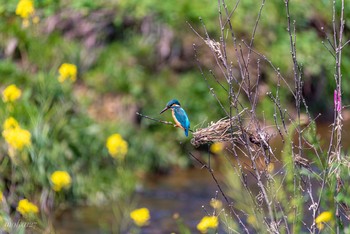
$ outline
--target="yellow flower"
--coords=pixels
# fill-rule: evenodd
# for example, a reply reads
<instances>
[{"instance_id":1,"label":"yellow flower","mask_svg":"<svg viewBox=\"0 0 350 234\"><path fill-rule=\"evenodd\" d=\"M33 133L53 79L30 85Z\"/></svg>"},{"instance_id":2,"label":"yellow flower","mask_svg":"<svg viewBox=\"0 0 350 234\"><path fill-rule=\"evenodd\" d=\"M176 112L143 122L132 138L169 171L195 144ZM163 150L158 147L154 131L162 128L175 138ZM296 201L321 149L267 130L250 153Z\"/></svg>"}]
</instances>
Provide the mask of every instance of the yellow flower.
<instances>
[{"instance_id":1,"label":"yellow flower","mask_svg":"<svg viewBox=\"0 0 350 234\"><path fill-rule=\"evenodd\" d=\"M65 171L56 171L51 174L51 178L50 178L53 185L53 189L56 191L60 191L62 188L66 188L70 186L71 184L71 178L69 174Z\"/></svg>"},{"instance_id":2,"label":"yellow flower","mask_svg":"<svg viewBox=\"0 0 350 234\"><path fill-rule=\"evenodd\" d=\"M24 19L28 19L30 16L34 14L35 10L33 3L33 1L29 0L20 0L18 4L17 3L16 11L16 15L18 15L22 18Z\"/></svg>"},{"instance_id":3,"label":"yellow flower","mask_svg":"<svg viewBox=\"0 0 350 234\"><path fill-rule=\"evenodd\" d=\"M220 142L217 142L213 143L210 147L210 151L215 154L217 154L221 153L224 149L224 143Z\"/></svg>"},{"instance_id":4,"label":"yellow flower","mask_svg":"<svg viewBox=\"0 0 350 234\"><path fill-rule=\"evenodd\" d=\"M123 159L127 153L128 151L128 143L122 138L120 134L114 134L110 136L109 136L106 142L106 146L108 150L110 155L115 158L118 158Z\"/></svg>"},{"instance_id":5,"label":"yellow flower","mask_svg":"<svg viewBox=\"0 0 350 234\"><path fill-rule=\"evenodd\" d=\"M0 203L3 199L3 194L0 190Z\"/></svg>"},{"instance_id":6,"label":"yellow flower","mask_svg":"<svg viewBox=\"0 0 350 234\"><path fill-rule=\"evenodd\" d=\"M19 124L18 123L13 117L10 117L6 119L3 125L3 129L6 130L12 129L19 128Z\"/></svg>"},{"instance_id":7,"label":"yellow flower","mask_svg":"<svg viewBox=\"0 0 350 234\"><path fill-rule=\"evenodd\" d=\"M222 207L222 202L220 200L216 199L211 199L210 204L214 209L221 209Z\"/></svg>"},{"instance_id":8,"label":"yellow flower","mask_svg":"<svg viewBox=\"0 0 350 234\"><path fill-rule=\"evenodd\" d=\"M209 230L207 229L214 229L218 227L218 218L215 216L204 216L199 223L198 222L197 228L201 233L205 233Z\"/></svg>"},{"instance_id":9,"label":"yellow flower","mask_svg":"<svg viewBox=\"0 0 350 234\"><path fill-rule=\"evenodd\" d=\"M17 120L12 117L8 117L3 124L3 129L2 135L5 139L6 142L14 149L22 150L25 146L27 146L31 145L31 134L30 132L26 130L21 128L18 123Z\"/></svg>"},{"instance_id":10,"label":"yellow flower","mask_svg":"<svg viewBox=\"0 0 350 234\"><path fill-rule=\"evenodd\" d=\"M149 210L146 208L139 208L141 209L137 209L131 212L130 215L131 219L133 220L136 225L141 227L149 224L150 214Z\"/></svg>"},{"instance_id":11,"label":"yellow flower","mask_svg":"<svg viewBox=\"0 0 350 234\"><path fill-rule=\"evenodd\" d=\"M325 225L323 224L325 223L320 222L322 223L317 223L316 225L319 230L323 230Z\"/></svg>"},{"instance_id":12,"label":"yellow flower","mask_svg":"<svg viewBox=\"0 0 350 234\"><path fill-rule=\"evenodd\" d=\"M3 130L2 135L5 139L8 144L15 149L21 150L26 146L32 145L31 144L31 133L28 131L19 127L15 127L17 128L12 128Z\"/></svg>"},{"instance_id":13,"label":"yellow flower","mask_svg":"<svg viewBox=\"0 0 350 234\"><path fill-rule=\"evenodd\" d=\"M38 213L39 212L38 207L34 204L30 202L26 199L21 199L23 200L20 200L17 207L17 211L23 215L32 214Z\"/></svg>"},{"instance_id":14,"label":"yellow flower","mask_svg":"<svg viewBox=\"0 0 350 234\"><path fill-rule=\"evenodd\" d=\"M67 79L70 79L73 83L76 79L77 75L77 69L76 65L67 63L63 63L59 68L59 74L60 74L58 78L59 82L62 83Z\"/></svg>"},{"instance_id":15,"label":"yellow flower","mask_svg":"<svg viewBox=\"0 0 350 234\"><path fill-rule=\"evenodd\" d=\"M253 226L257 225L257 221L255 216L253 215L249 215L247 218L247 223L248 223Z\"/></svg>"},{"instance_id":16,"label":"yellow flower","mask_svg":"<svg viewBox=\"0 0 350 234\"><path fill-rule=\"evenodd\" d=\"M315 222L317 226L318 229L321 230L324 228L324 223L327 222L331 221L333 219L333 215L332 212L328 211L325 211L323 212L319 215L316 217Z\"/></svg>"},{"instance_id":17,"label":"yellow flower","mask_svg":"<svg viewBox=\"0 0 350 234\"><path fill-rule=\"evenodd\" d=\"M21 91L16 85L12 84L5 88L5 89L2 94L2 98L4 102L12 102L20 98L22 92Z\"/></svg>"},{"instance_id":18,"label":"yellow flower","mask_svg":"<svg viewBox=\"0 0 350 234\"><path fill-rule=\"evenodd\" d=\"M322 212L319 216L316 217L315 222L317 223L324 222L328 222L332 220L333 216L333 214L332 213L328 211L326 211Z\"/></svg>"}]
</instances>

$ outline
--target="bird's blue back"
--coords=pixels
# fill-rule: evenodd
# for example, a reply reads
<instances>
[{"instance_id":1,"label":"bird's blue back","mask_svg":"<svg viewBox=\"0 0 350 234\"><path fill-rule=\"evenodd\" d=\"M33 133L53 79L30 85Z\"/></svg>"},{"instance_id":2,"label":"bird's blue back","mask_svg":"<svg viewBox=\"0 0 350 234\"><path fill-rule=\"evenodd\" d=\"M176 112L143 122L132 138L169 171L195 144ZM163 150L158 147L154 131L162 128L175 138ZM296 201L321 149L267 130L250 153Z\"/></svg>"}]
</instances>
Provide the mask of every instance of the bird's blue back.
<instances>
[{"instance_id":1,"label":"bird's blue back","mask_svg":"<svg viewBox=\"0 0 350 234\"><path fill-rule=\"evenodd\" d=\"M175 106L174 108L173 106L174 114L177 120L181 125L184 129L185 131L185 135L188 136L188 132L190 127L190 122L186 113L184 109L179 106Z\"/></svg>"}]
</instances>

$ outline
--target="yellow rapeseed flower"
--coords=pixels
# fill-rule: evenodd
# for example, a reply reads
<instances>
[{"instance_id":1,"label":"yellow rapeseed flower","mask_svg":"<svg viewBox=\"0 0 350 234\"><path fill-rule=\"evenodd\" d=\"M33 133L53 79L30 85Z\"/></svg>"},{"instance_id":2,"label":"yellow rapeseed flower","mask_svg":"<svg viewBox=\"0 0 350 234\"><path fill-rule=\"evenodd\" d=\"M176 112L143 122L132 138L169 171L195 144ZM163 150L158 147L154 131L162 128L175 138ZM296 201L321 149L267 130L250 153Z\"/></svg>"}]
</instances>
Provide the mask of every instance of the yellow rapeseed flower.
<instances>
[{"instance_id":1,"label":"yellow rapeseed flower","mask_svg":"<svg viewBox=\"0 0 350 234\"><path fill-rule=\"evenodd\" d=\"M221 153L224 149L224 143L220 142L217 142L213 143L210 147L210 151L215 154L217 154Z\"/></svg>"},{"instance_id":2,"label":"yellow rapeseed flower","mask_svg":"<svg viewBox=\"0 0 350 234\"><path fill-rule=\"evenodd\" d=\"M3 125L3 129L6 130L17 128L19 128L19 124L18 124L17 120L12 117L10 117L6 119Z\"/></svg>"},{"instance_id":3,"label":"yellow rapeseed flower","mask_svg":"<svg viewBox=\"0 0 350 234\"><path fill-rule=\"evenodd\" d=\"M32 0L20 0L18 4L17 3L16 11L16 15L19 15L21 18L26 19L27 19L34 14L35 10L34 5Z\"/></svg>"},{"instance_id":4,"label":"yellow rapeseed flower","mask_svg":"<svg viewBox=\"0 0 350 234\"><path fill-rule=\"evenodd\" d=\"M332 220L333 216L333 214L329 211L325 211L323 212L318 216L316 217L315 222L316 223L324 222L328 222Z\"/></svg>"},{"instance_id":5,"label":"yellow rapeseed flower","mask_svg":"<svg viewBox=\"0 0 350 234\"><path fill-rule=\"evenodd\" d=\"M21 128L18 123L17 120L12 117L8 117L3 124L3 129L2 135L5 139L6 142L14 149L22 150L25 146L27 146L31 145L31 134L30 132L26 130Z\"/></svg>"},{"instance_id":6,"label":"yellow rapeseed flower","mask_svg":"<svg viewBox=\"0 0 350 234\"><path fill-rule=\"evenodd\" d=\"M77 69L76 65L67 63L63 63L59 68L59 75L58 79L60 83L63 83L66 79L70 79L73 83L76 79L77 75Z\"/></svg>"},{"instance_id":7,"label":"yellow rapeseed flower","mask_svg":"<svg viewBox=\"0 0 350 234\"><path fill-rule=\"evenodd\" d=\"M128 143L124 140L120 134L114 134L110 136L109 136L106 142L106 146L110 155L115 158L118 158L123 159L127 153L128 151Z\"/></svg>"},{"instance_id":8,"label":"yellow rapeseed flower","mask_svg":"<svg viewBox=\"0 0 350 234\"><path fill-rule=\"evenodd\" d=\"M38 207L34 204L30 202L26 199L21 199L23 200L20 200L17 207L17 211L23 215L34 214L39 212Z\"/></svg>"},{"instance_id":9,"label":"yellow rapeseed flower","mask_svg":"<svg viewBox=\"0 0 350 234\"><path fill-rule=\"evenodd\" d=\"M316 217L315 222L317 226L318 229L321 230L324 228L324 223L327 222L331 221L333 219L333 215L332 212L328 211L325 211L323 212L319 215Z\"/></svg>"},{"instance_id":10,"label":"yellow rapeseed flower","mask_svg":"<svg viewBox=\"0 0 350 234\"><path fill-rule=\"evenodd\" d=\"M320 231L324 229L325 224L321 222L322 223L317 223L316 225L317 227Z\"/></svg>"},{"instance_id":11,"label":"yellow rapeseed flower","mask_svg":"<svg viewBox=\"0 0 350 234\"><path fill-rule=\"evenodd\" d=\"M214 229L218 227L218 217L214 216L204 216L199 223L198 222L197 229L202 233L207 233L208 229Z\"/></svg>"},{"instance_id":12,"label":"yellow rapeseed flower","mask_svg":"<svg viewBox=\"0 0 350 234\"><path fill-rule=\"evenodd\" d=\"M30 146L31 144L31 133L28 131L19 127L15 127L17 128L12 128L3 130L2 135L5 139L5 140L9 145L15 149L20 150L21 150L26 146Z\"/></svg>"},{"instance_id":13,"label":"yellow rapeseed flower","mask_svg":"<svg viewBox=\"0 0 350 234\"><path fill-rule=\"evenodd\" d=\"M133 220L136 225L141 227L149 224L150 217L150 213L148 209L146 208L139 208L141 209L137 209L131 212L130 215L131 219Z\"/></svg>"},{"instance_id":14,"label":"yellow rapeseed flower","mask_svg":"<svg viewBox=\"0 0 350 234\"><path fill-rule=\"evenodd\" d=\"M69 174L65 171L56 171L52 173L50 178L53 185L53 189L56 191L60 191L63 188L68 188L71 184L71 178Z\"/></svg>"},{"instance_id":15,"label":"yellow rapeseed flower","mask_svg":"<svg viewBox=\"0 0 350 234\"><path fill-rule=\"evenodd\" d=\"M21 97L21 91L16 85L12 84L12 85L7 86L2 93L2 98L4 102L13 102Z\"/></svg>"}]
</instances>

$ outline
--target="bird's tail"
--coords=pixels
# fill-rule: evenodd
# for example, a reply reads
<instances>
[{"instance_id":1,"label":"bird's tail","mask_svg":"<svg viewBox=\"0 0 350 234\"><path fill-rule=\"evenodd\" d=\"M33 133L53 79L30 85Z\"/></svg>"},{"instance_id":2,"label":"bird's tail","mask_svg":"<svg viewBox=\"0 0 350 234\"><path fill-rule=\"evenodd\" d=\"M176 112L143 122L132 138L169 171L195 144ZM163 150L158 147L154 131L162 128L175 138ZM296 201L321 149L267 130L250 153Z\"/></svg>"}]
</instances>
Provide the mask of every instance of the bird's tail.
<instances>
[{"instance_id":1,"label":"bird's tail","mask_svg":"<svg viewBox=\"0 0 350 234\"><path fill-rule=\"evenodd\" d=\"M186 137L188 137L188 133L189 129L187 128L185 129L184 129Z\"/></svg>"}]
</instances>

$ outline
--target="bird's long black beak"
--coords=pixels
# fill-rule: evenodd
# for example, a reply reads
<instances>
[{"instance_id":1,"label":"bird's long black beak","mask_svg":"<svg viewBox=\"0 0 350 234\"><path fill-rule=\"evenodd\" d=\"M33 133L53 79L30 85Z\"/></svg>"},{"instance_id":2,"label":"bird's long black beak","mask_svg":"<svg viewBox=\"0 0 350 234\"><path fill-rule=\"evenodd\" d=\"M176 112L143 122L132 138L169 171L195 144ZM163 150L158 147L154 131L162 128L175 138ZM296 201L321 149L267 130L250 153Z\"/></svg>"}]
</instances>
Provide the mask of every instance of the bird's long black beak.
<instances>
[{"instance_id":1,"label":"bird's long black beak","mask_svg":"<svg viewBox=\"0 0 350 234\"><path fill-rule=\"evenodd\" d=\"M165 107L160 113L161 114L167 110L169 109L169 107Z\"/></svg>"}]
</instances>

